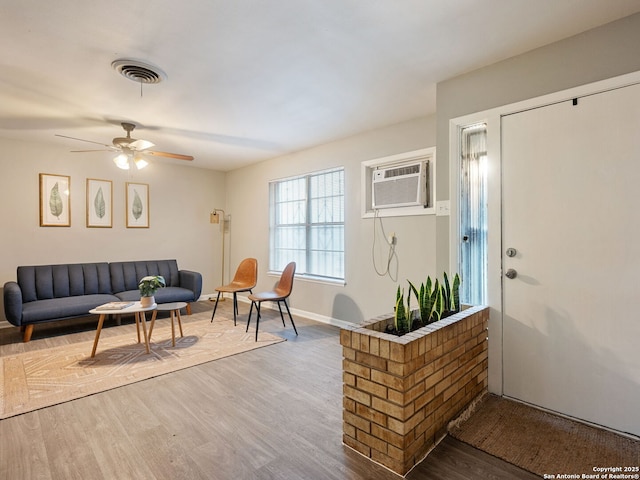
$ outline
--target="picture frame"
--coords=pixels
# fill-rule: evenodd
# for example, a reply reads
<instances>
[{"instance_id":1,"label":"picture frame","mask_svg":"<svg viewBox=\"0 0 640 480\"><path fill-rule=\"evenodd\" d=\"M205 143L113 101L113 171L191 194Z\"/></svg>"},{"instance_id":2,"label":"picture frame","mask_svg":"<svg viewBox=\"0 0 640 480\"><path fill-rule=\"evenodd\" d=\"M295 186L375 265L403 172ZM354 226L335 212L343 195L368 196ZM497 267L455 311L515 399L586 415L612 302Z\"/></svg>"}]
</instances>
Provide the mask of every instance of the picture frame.
<instances>
[{"instance_id":1,"label":"picture frame","mask_svg":"<svg viewBox=\"0 0 640 480\"><path fill-rule=\"evenodd\" d=\"M86 228L112 228L113 194L113 189L112 182L108 180L86 178Z\"/></svg>"},{"instance_id":2,"label":"picture frame","mask_svg":"<svg viewBox=\"0 0 640 480\"><path fill-rule=\"evenodd\" d=\"M39 176L39 211L40 226L67 227L71 227L70 196L70 176L40 173Z\"/></svg>"},{"instance_id":3,"label":"picture frame","mask_svg":"<svg viewBox=\"0 0 640 480\"><path fill-rule=\"evenodd\" d=\"M149 228L149 185L147 184L126 182L126 228Z\"/></svg>"}]
</instances>

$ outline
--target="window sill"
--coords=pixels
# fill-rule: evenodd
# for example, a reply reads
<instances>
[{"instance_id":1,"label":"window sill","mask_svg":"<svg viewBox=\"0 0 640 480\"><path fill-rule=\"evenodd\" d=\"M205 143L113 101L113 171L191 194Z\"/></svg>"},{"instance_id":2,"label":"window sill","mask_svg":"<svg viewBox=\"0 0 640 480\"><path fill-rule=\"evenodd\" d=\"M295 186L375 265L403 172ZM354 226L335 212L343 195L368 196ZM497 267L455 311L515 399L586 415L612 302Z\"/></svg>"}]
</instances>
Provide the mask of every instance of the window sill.
<instances>
[{"instance_id":1,"label":"window sill","mask_svg":"<svg viewBox=\"0 0 640 480\"><path fill-rule=\"evenodd\" d=\"M377 215L379 218L390 217L407 216L430 215L436 215L436 209L432 207L415 206L413 207L402 207L379 209ZM374 210L366 210L361 216L363 219L368 218L374 218L376 215Z\"/></svg>"},{"instance_id":2,"label":"window sill","mask_svg":"<svg viewBox=\"0 0 640 480\"><path fill-rule=\"evenodd\" d=\"M336 286L346 286L346 281L342 279L333 279L310 275L300 274L295 274L295 281L302 281L304 282L320 284ZM267 276L278 278L281 276L281 272L270 271L267 272Z\"/></svg>"}]
</instances>

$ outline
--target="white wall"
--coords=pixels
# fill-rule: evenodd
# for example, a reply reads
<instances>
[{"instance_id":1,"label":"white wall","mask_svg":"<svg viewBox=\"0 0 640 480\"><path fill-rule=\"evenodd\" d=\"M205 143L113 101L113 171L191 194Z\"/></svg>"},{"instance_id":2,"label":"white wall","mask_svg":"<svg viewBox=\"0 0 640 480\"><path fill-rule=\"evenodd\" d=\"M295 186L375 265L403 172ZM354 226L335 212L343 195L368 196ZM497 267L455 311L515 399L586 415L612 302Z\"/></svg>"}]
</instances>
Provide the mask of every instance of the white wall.
<instances>
[{"instance_id":1,"label":"white wall","mask_svg":"<svg viewBox=\"0 0 640 480\"><path fill-rule=\"evenodd\" d=\"M437 131L439 160L437 196L441 198L448 198L451 185L449 175L450 121L465 116L471 121L489 120L488 140L490 159L495 151L492 161L499 157L501 144L499 114L494 111L490 116L487 110L522 102L521 109L541 105L542 101L524 105L524 101L637 71L640 71L640 59L636 47L640 42L640 14L636 14L550 45L440 83L437 87ZM490 239L497 238L496 242L490 241L489 266L489 303L491 308L489 354L489 390L495 393L502 393L502 330L501 303L502 299L500 269L501 248L500 187L490 191L489 206ZM436 240L438 265L448 265L451 249L456 248L451 242L448 217L438 217ZM516 111L515 107L501 111ZM499 182L499 171L494 174Z\"/></svg>"},{"instance_id":2,"label":"white wall","mask_svg":"<svg viewBox=\"0 0 640 480\"><path fill-rule=\"evenodd\" d=\"M130 173L116 168L107 155L72 153L65 147L0 139L0 217L3 225L0 240L0 287L7 281L16 279L16 266L23 265L176 258L180 268L200 271L203 276L203 292L211 292L219 282L221 237L215 225L209 223L209 210L215 206L223 204L225 196L224 173L156 161L143 170ZM71 227L39 227L39 172L71 176ZM85 219L86 211L86 178L110 179L113 183L113 228L87 228ZM150 191L150 229L130 229L125 227L125 182L147 183Z\"/></svg>"},{"instance_id":3,"label":"white wall","mask_svg":"<svg viewBox=\"0 0 640 480\"><path fill-rule=\"evenodd\" d=\"M259 277L258 290L270 289L279 277L267 275L269 254L269 235L268 182L272 180L344 165L346 189L345 212L346 285L333 285L296 279L291 300L291 308L329 319L357 322L393 310L397 285L407 288L407 279L420 283L429 275L437 275L435 268L435 216L396 217L384 219L385 230L396 233L398 239L397 250L399 261L398 282L376 275L371 258L373 219L361 219L360 200L360 165L363 161L433 146L435 142L435 118L430 116L376 130L230 172L227 176L227 211L232 217L230 231L231 244L230 269L232 273L242 258L255 256L259 264ZM384 261L378 256L378 267Z\"/></svg>"},{"instance_id":4,"label":"white wall","mask_svg":"<svg viewBox=\"0 0 640 480\"><path fill-rule=\"evenodd\" d=\"M591 83L640 70L640 56L636 50L640 42L640 13L622 19L475 71L441 82L437 86L437 141L439 161L437 199L448 199L450 190L449 175L449 123L451 119ZM438 217L437 252L439 269L448 266L450 245L449 232L449 217Z\"/></svg>"}]
</instances>

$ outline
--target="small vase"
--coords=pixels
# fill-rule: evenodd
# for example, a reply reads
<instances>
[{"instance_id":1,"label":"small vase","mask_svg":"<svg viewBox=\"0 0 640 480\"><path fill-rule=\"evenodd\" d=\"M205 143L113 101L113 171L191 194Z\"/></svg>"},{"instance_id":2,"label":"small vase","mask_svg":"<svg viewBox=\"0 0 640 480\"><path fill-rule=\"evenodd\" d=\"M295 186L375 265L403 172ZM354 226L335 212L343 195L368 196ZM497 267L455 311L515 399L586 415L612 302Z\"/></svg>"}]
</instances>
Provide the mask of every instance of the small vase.
<instances>
[{"instance_id":1,"label":"small vase","mask_svg":"<svg viewBox=\"0 0 640 480\"><path fill-rule=\"evenodd\" d=\"M149 308L150 307L155 303L155 299L154 296L142 296L140 300L141 307L145 308Z\"/></svg>"}]
</instances>

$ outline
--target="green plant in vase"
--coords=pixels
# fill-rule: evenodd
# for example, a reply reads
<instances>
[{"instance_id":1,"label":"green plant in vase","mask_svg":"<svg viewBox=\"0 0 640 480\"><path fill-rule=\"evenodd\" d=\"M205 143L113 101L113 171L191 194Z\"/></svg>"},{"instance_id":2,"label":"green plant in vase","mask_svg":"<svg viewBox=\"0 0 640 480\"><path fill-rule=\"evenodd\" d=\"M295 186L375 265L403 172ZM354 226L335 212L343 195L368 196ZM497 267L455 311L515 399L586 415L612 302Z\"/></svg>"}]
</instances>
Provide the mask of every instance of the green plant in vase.
<instances>
[{"instance_id":1,"label":"green plant in vase","mask_svg":"<svg viewBox=\"0 0 640 480\"><path fill-rule=\"evenodd\" d=\"M159 275L149 275L151 276L146 276L141 279L138 285L139 290L141 297L141 302L142 306L147 307L153 305L155 302L153 298L158 289L165 287L166 283L164 277Z\"/></svg>"}]
</instances>

